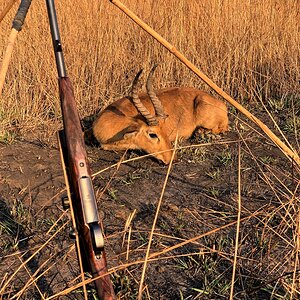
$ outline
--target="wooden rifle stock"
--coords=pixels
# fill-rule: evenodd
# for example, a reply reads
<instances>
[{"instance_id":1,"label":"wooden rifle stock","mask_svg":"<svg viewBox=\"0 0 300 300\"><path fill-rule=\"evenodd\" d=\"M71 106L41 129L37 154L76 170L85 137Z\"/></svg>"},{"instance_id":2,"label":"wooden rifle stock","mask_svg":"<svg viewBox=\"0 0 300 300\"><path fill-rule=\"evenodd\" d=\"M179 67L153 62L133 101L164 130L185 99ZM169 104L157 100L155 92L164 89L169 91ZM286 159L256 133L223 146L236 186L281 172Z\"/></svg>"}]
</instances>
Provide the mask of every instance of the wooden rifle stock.
<instances>
[{"instance_id":1,"label":"wooden rifle stock","mask_svg":"<svg viewBox=\"0 0 300 300\"><path fill-rule=\"evenodd\" d=\"M98 219L97 209L95 201L94 194L91 184L91 175L86 153L81 125L77 110L71 80L67 77L59 78L59 87L62 111L63 116L64 128L59 135L67 177L68 183L71 193L71 198L79 239L78 257L82 259L83 267L84 271L90 272L94 278L100 277L94 281L98 295L100 299L115 299L113 288L107 269L106 256L103 247L103 240ZM96 243L93 239L97 239Z\"/></svg>"}]
</instances>

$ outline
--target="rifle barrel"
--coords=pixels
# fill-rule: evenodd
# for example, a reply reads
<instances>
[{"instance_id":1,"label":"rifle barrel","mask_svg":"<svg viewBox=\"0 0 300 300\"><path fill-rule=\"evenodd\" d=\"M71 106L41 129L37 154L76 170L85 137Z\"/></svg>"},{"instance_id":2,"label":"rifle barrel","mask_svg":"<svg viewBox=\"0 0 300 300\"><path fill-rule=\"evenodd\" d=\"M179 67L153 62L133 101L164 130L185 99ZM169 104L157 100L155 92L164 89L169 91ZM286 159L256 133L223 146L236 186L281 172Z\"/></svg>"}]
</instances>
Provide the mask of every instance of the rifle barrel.
<instances>
[{"instance_id":1,"label":"rifle barrel","mask_svg":"<svg viewBox=\"0 0 300 300\"><path fill-rule=\"evenodd\" d=\"M55 54L56 64L59 78L66 77L67 77L67 74L64 59L61 42L60 39L60 35L58 25L56 12L55 7L54 0L46 0L48 15L50 25L52 40Z\"/></svg>"}]
</instances>

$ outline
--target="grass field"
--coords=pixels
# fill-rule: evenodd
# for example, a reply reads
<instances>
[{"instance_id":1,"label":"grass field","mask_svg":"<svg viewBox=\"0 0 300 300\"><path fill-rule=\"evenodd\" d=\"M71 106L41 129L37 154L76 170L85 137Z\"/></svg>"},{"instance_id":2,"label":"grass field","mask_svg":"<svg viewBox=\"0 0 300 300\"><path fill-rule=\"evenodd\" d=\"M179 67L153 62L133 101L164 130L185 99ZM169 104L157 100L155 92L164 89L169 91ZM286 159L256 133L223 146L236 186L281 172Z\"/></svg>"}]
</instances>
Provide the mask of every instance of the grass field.
<instances>
[{"instance_id":1,"label":"grass field","mask_svg":"<svg viewBox=\"0 0 300 300\"><path fill-rule=\"evenodd\" d=\"M261 99L265 102L295 96L299 91L299 43L299 19L300 9L297 1L241 1L174 1L165 2L161 1L143 1L143 5L135 1L125 1L128 6L186 56L216 83L240 102L257 101ZM82 117L92 114L98 109L122 95L126 94L134 76L141 67L148 69L155 63L159 64L156 76L156 87L182 85L206 88L200 80L161 46L139 28L108 1L79 1L75 6L72 1L65 0L57 2L58 16L68 72L73 82L77 99ZM45 5L38 5L33 2L23 29L18 36L1 101L1 122L5 128L17 123L24 131L45 125L51 131L57 123L60 113L57 91L56 73ZM4 53L14 11L1 23L0 38L0 55ZM4 7L5 1L1 1L0 8Z\"/></svg>"},{"instance_id":2,"label":"grass field","mask_svg":"<svg viewBox=\"0 0 300 300\"><path fill-rule=\"evenodd\" d=\"M291 162L248 120L229 105L231 129L220 143L207 136L193 138L191 147L183 147L178 150L179 161L175 163L171 172L153 240L152 261L148 266L144 299L300 299L300 254L299 169L295 163ZM56 70L46 9L43 1L33 1L24 26L17 39L0 102L0 234L3 238L0 244L0 295L0 299L46 299L79 282L76 258L73 243L66 241L68 218L61 210L58 200L64 188L54 134L62 126ZM172 44L218 85L257 116L299 154L300 104L300 6L298 0L281 1L277 0L195 0L145 1L123 0L126 5ZM59 24L68 73L72 81L81 119L92 119L101 108L128 93L135 74L143 67L148 72L154 63L158 63L154 84L156 88L171 86L194 86L215 93L165 49L130 20L108 0L75 1L63 0L56 2ZM129 162L116 171L112 166L120 158L116 154L88 147L92 169L100 173L94 180L97 197L101 200L107 237L110 268L119 269L113 274L114 285L120 299L136 299L142 268L141 262L144 257L161 187L168 169L148 160ZM0 25L0 63L5 51L13 17L17 8L16 4ZM80 289L59 299L85 299ZM23 262L47 240L48 245L38 252L30 264ZM88 298L95 299L94 290L90 286ZM0 13L8 1L1 0ZM12 274L23 263L20 273ZM131 215L133 221L125 226Z\"/></svg>"}]
</instances>

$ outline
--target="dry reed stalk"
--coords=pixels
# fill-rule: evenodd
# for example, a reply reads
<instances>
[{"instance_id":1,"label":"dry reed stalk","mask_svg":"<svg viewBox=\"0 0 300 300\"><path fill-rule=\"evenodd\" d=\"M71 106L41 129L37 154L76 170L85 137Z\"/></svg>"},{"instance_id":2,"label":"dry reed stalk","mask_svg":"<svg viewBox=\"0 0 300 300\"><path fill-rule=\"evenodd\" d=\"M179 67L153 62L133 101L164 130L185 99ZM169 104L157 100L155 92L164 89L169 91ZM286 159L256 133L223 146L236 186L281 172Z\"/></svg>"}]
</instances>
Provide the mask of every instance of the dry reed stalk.
<instances>
[{"instance_id":1,"label":"dry reed stalk","mask_svg":"<svg viewBox=\"0 0 300 300\"><path fill-rule=\"evenodd\" d=\"M300 245L300 211L298 211L296 222L295 238L295 242L294 257L295 255L294 264L294 269L292 279L290 294L290 300L292 300L294 296L295 292L299 295L300 293L300 289L299 291L300 285L299 278L296 278L297 270L299 269L299 265Z\"/></svg>"},{"instance_id":2,"label":"dry reed stalk","mask_svg":"<svg viewBox=\"0 0 300 300\"><path fill-rule=\"evenodd\" d=\"M236 228L235 245L234 257L233 266L232 277L230 293L230 300L234 300L234 290L235 278L237 263L238 252L239 246L239 237L240 229L241 211L242 207L241 198L241 147L239 142L238 144L238 197L237 201L238 205L237 214L237 224Z\"/></svg>"},{"instance_id":3,"label":"dry reed stalk","mask_svg":"<svg viewBox=\"0 0 300 300\"><path fill-rule=\"evenodd\" d=\"M2 279L0 283L0 289L3 285L3 284L8 276L8 273L6 272Z\"/></svg>"},{"instance_id":4,"label":"dry reed stalk","mask_svg":"<svg viewBox=\"0 0 300 300\"><path fill-rule=\"evenodd\" d=\"M130 241L130 237L132 228L131 224L134 217L136 213L136 209L133 209L135 210L131 213L129 215L124 226L123 232L124 234L123 233L122 246L121 245L122 249L124 247L125 239L127 232L128 232L128 238ZM129 246L129 240L128 242L127 249ZM129 230L129 232L127 231Z\"/></svg>"},{"instance_id":5,"label":"dry reed stalk","mask_svg":"<svg viewBox=\"0 0 300 300\"><path fill-rule=\"evenodd\" d=\"M286 137L283 132L280 128L279 125L274 118L271 113L267 108L265 104L263 103L262 99L259 98L260 101L262 106L267 113L270 119L273 123L275 127L278 131L290 149L292 149L293 152L297 153L295 149L294 150L292 146Z\"/></svg>"},{"instance_id":6,"label":"dry reed stalk","mask_svg":"<svg viewBox=\"0 0 300 300\"><path fill-rule=\"evenodd\" d=\"M126 261L130 260L129 259L130 247L131 236L132 228L130 225L128 233L128 238L126 250Z\"/></svg>"},{"instance_id":7,"label":"dry reed stalk","mask_svg":"<svg viewBox=\"0 0 300 300\"><path fill-rule=\"evenodd\" d=\"M47 236L52 230L59 222L68 212L66 209L60 216L53 224L48 230L46 233Z\"/></svg>"},{"instance_id":8,"label":"dry reed stalk","mask_svg":"<svg viewBox=\"0 0 300 300\"><path fill-rule=\"evenodd\" d=\"M264 220L258 219L257 219L264 227L265 228L269 230L275 235L283 241L287 245L292 248L294 248L292 241L288 240L287 237L281 235L275 230L270 226L268 224L269 222L282 208L289 214L288 208L284 207L290 203L284 204L286 203L282 203L282 199L279 197L278 192L274 186L275 185L277 185L268 177L259 164L256 157L255 156L248 145L244 139L243 142L252 158L262 175L261 178L270 188L274 194L278 202L282 205L272 211L272 213L267 215ZM240 134L239 134L242 140L243 138L241 134ZM293 198L292 196L291 199Z\"/></svg>"},{"instance_id":9,"label":"dry reed stalk","mask_svg":"<svg viewBox=\"0 0 300 300\"><path fill-rule=\"evenodd\" d=\"M245 144L252 158L255 162L261 173L261 178L270 188L273 192L277 200L280 205L270 212L262 219L258 219L263 226L263 230L261 236L261 240L266 240L268 231L272 232L276 237L276 244L280 238L280 240L285 243L287 247L291 249L291 251L287 251L280 261L277 262L269 272L271 273L275 272L284 265L290 268L290 261L294 260L294 268L292 272L285 273L282 277L291 274L292 276L292 281L288 282L282 281L281 283L285 288L291 300L298 297L299 291L299 278L297 277L299 264L299 211L297 195L300 184L299 181L294 190L290 190L289 186L274 173L272 169L267 166L267 171L262 169L262 168L246 142ZM281 221L279 226L276 227L276 230L270 225L277 216L280 216ZM289 239L289 235L287 231L293 228L293 239ZM292 181L298 180L285 174L280 174ZM265 173L271 173L269 175Z\"/></svg>"},{"instance_id":10,"label":"dry reed stalk","mask_svg":"<svg viewBox=\"0 0 300 300\"><path fill-rule=\"evenodd\" d=\"M158 217L164 194L169 177L173 164L173 160L174 160L177 147L178 136L176 136L174 147L174 148L170 162L164 182L159 201L158 202L155 215L152 226L150 234L147 248L145 256L144 263L140 280L138 296L138 300L141 300L144 288L144 282L146 270L150 253L151 246L154 233Z\"/></svg>"},{"instance_id":11,"label":"dry reed stalk","mask_svg":"<svg viewBox=\"0 0 300 300\"><path fill-rule=\"evenodd\" d=\"M155 31L124 5L118 0L109 0L114 4L138 25L160 43L183 63L201 79L227 101L245 115L248 119L252 121L262 129L265 133L283 153L285 155L290 159L295 161L300 168L300 158L296 152L285 145L264 123L252 114L243 106L236 101L231 97L202 72L189 60L171 44L165 39Z\"/></svg>"},{"instance_id":12,"label":"dry reed stalk","mask_svg":"<svg viewBox=\"0 0 300 300\"><path fill-rule=\"evenodd\" d=\"M28 281L34 282L35 287L37 290L39 294L41 299L44 300L45 300L44 296L41 291L37 284L36 283L34 279L34 275L31 275L31 274L26 265L24 265L24 268L29 276L30 280ZM22 292L24 292L26 290L25 286L23 290L22 288ZM17 300L19 299L22 293L18 296ZM14 296L10 299L15 299L16 297ZM21 262L22 264L22 262L21 258L19 258Z\"/></svg>"},{"instance_id":13,"label":"dry reed stalk","mask_svg":"<svg viewBox=\"0 0 300 300\"><path fill-rule=\"evenodd\" d=\"M116 270L111 270L107 272L107 273L93 278L87 279L84 280L74 286L71 287L57 293L45 299L46 300L56 299L60 296L67 295L73 291L77 290L79 288L83 287L83 285L86 285L92 283L96 280L101 278L105 276L113 274L114 272L120 270L125 269L125 266L124 268L120 268ZM133 265L131 264L127 264L126 267Z\"/></svg>"},{"instance_id":14,"label":"dry reed stalk","mask_svg":"<svg viewBox=\"0 0 300 300\"><path fill-rule=\"evenodd\" d=\"M190 243L192 243L206 236L208 236L217 232L221 230L232 226L237 224L237 221L234 221L219 227L210 231L194 237L190 239L184 241L178 244L167 248L159 252L155 253L149 255L149 258L152 258L161 255L179 248L184 246ZM248 216L241 219L240 221L241 223L244 221L248 220L253 217L254 217L259 214L259 212L255 212Z\"/></svg>"},{"instance_id":15,"label":"dry reed stalk","mask_svg":"<svg viewBox=\"0 0 300 300\"><path fill-rule=\"evenodd\" d=\"M124 163L125 160L124 159L126 155L127 151L126 149L122 155L122 156L116 164L115 162L114 166L117 168L113 171L115 172L110 176L110 178L103 189L101 191L99 196L97 191L96 196L96 197L100 199L101 199L103 195L109 188L112 181L116 175L122 163ZM92 178L93 180L95 176L95 175L93 173ZM104 230L102 227L102 231L104 232Z\"/></svg>"}]
</instances>

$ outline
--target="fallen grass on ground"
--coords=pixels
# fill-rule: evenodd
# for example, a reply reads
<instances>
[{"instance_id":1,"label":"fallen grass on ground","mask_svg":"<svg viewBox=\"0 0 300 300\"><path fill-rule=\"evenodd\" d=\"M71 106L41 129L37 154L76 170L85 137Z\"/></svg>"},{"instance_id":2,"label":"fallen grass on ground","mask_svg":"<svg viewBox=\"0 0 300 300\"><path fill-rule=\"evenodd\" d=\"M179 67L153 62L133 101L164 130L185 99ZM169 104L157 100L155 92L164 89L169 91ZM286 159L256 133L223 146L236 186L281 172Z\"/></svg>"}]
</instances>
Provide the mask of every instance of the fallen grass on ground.
<instances>
[{"instance_id":1,"label":"fallen grass on ground","mask_svg":"<svg viewBox=\"0 0 300 300\"><path fill-rule=\"evenodd\" d=\"M162 198L161 208L157 211L158 217L156 226L151 228L157 204L155 198L149 208L146 218L139 216L144 211L137 205L138 211L126 207L122 193L116 204L111 200L109 189L135 190L156 173L160 169L162 180L168 170L154 165L152 171L145 171L139 162L146 158L141 157L125 160L120 164L98 171L94 180L96 190L100 192L102 201L109 200L107 204L113 214L124 212L113 226L106 220L110 233L106 235L110 270L119 299L136 299L150 234L152 231L152 242L145 272L146 276L143 294L145 299L157 298L158 293L163 294L167 285L172 292L167 299L228 299L231 289L235 299L297 299L299 295L299 263L298 259L299 247L299 175L284 168L279 158L266 159L256 156L256 137L247 131L240 131L235 140L223 141L200 145L194 145L195 149L206 148L207 152L205 159L195 163L198 152L185 153L174 165L169 175L172 179L167 181L167 196ZM12 229L17 224L34 233L35 241L29 248L21 245L23 241L6 245L1 260L10 261L15 268L4 276L1 284L3 299L30 299L31 295L38 296L42 299L56 299L59 295L79 299L83 297L74 244L67 241L62 249L60 241L65 240L70 222L68 215L64 212L56 215L56 221L51 217L38 229L33 217L21 203L15 203L11 209L11 220L2 225L2 234L16 235L16 229ZM196 198L205 200L195 207L195 198L191 196L192 208L187 197L187 202L179 202L169 195L174 187L181 188L175 174L180 174L179 168L186 163L195 172L201 165L218 167L222 176L216 181L209 179L211 188L218 190L218 194L212 194L200 184ZM132 168L122 173L122 167L134 163L135 172L139 174L130 184L123 179L131 174ZM32 259L40 261L34 273L25 270ZM41 278L47 278L48 286L52 292L40 291ZM88 290L88 297L95 297L95 292L91 283L92 279L87 278ZM57 283L56 276L64 278L64 289ZM220 157L226 157L231 156L230 164L226 158L226 164ZM236 218L240 202L240 221ZM239 226L239 238L236 240L237 226ZM189 177L193 186L193 171ZM183 189L183 193L186 197L190 193ZM227 187L231 182L237 186ZM233 180L228 180L228 176L234 176ZM238 144L242 151L238 154ZM170 281L176 286L170 287ZM258 153L263 153L263 146Z\"/></svg>"}]
</instances>

